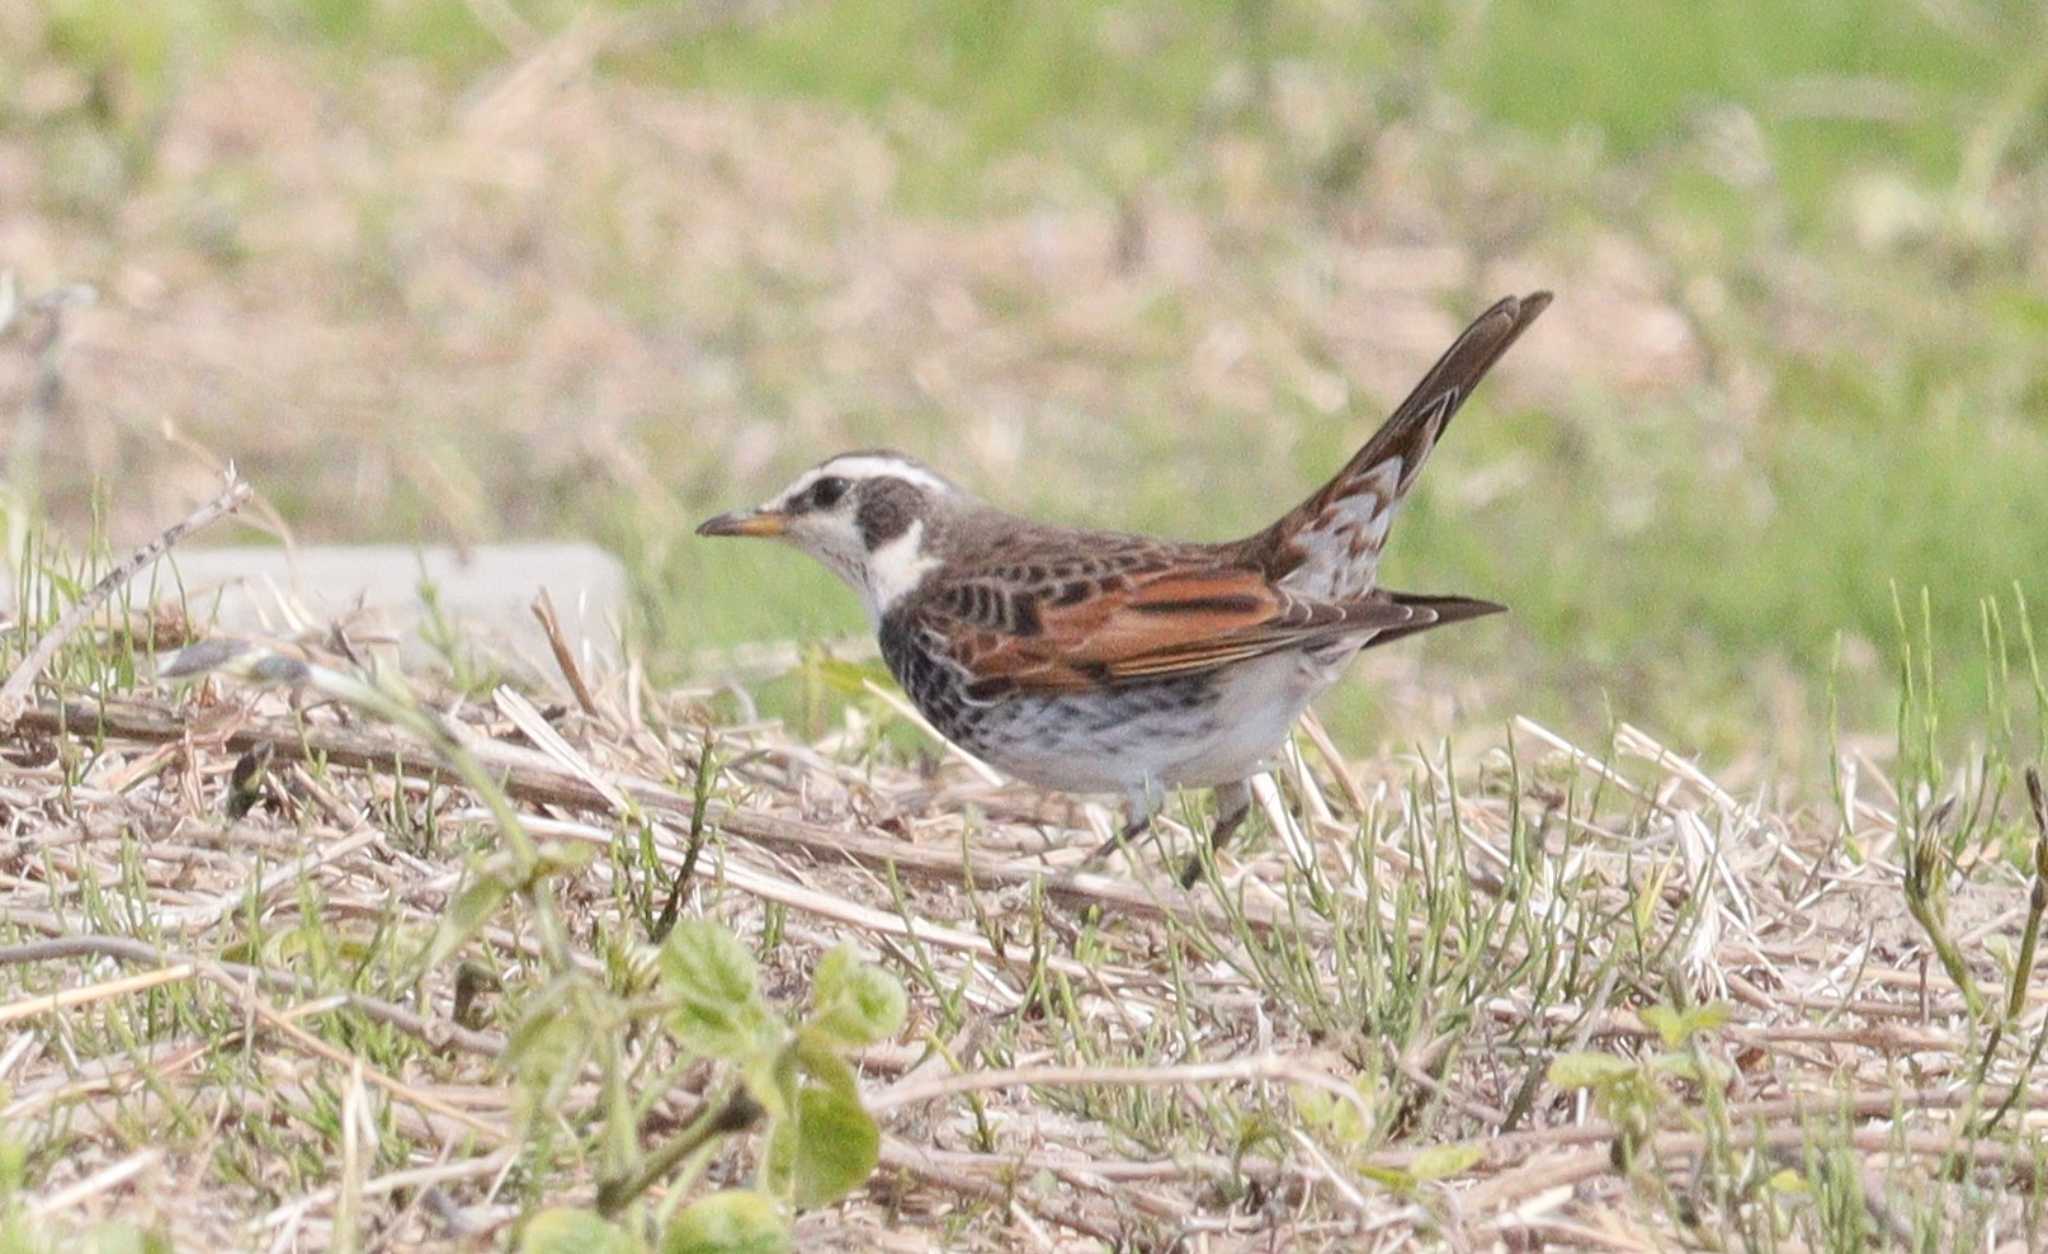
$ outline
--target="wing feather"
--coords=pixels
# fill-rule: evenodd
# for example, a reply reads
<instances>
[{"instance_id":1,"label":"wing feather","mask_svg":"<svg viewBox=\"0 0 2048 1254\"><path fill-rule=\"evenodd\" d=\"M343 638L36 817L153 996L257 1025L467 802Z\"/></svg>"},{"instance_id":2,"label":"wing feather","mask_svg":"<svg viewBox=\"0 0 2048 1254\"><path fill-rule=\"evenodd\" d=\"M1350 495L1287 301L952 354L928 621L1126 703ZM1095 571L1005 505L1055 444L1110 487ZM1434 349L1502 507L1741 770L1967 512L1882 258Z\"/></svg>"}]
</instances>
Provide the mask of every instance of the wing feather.
<instances>
[{"instance_id":1,"label":"wing feather","mask_svg":"<svg viewBox=\"0 0 2048 1254\"><path fill-rule=\"evenodd\" d=\"M952 607L977 604L977 598L959 595L930 598L915 610L922 632L976 678L971 694L984 699L1012 691L1075 691L1091 687L1196 674L1279 651L1346 636L1417 630L1436 615L1431 608L1378 597L1340 606L1276 589L1260 571L1241 567L1169 568L1100 579L1091 594L1066 605L1062 586L1009 591L1008 623L1030 623L1034 631L1005 630L961 616Z\"/></svg>"}]
</instances>

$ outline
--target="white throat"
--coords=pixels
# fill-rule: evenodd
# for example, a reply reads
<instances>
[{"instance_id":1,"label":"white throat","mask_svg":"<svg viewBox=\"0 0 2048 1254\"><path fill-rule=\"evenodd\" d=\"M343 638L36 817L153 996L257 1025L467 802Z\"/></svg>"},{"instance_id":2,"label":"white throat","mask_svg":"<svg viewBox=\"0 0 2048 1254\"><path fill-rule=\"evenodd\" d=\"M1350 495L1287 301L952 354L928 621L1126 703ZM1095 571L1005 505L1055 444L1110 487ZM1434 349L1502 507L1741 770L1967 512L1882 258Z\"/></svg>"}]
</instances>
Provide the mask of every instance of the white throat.
<instances>
[{"instance_id":1,"label":"white throat","mask_svg":"<svg viewBox=\"0 0 2048 1254\"><path fill-rule=\"evenodd\" d=\"M915 590L929 572L940 564L940 558L920 551L925 524L921 519L913 522L901 535L872 551L866 558L860 592L871 620L877 623L902 597Z\"/></svg>"}]
</instances>

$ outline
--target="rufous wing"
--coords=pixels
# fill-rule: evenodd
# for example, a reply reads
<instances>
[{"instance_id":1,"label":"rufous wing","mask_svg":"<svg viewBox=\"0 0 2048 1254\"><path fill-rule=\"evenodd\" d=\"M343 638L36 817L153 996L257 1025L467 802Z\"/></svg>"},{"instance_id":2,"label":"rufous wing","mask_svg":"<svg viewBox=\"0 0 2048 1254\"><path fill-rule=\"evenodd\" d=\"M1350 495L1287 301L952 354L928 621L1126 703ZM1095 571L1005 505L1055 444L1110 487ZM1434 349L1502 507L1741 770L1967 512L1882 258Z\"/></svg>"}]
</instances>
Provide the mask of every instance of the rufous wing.
<instances>
[{"instance_id":1,"label":"rufous wing","mask_svg":"<svg viewBox=\"0 0 2048 1254\"><path fill-rule=\"evenodd\" d=\"M949 652L977 677L970 693L984 698L1013 690L1066 691L1203 672L1279 650L1346 635L1410 628L1433 613L1382 599L1337 606L1276 589L1259 571L1245 568L1165 571L1153 576L1106 581L1090 595L1059 605L1060 598L1042 597L1027 616L1037 630L1026 633L999 630L965 621L928 617L923 626L948 641Z\"/></svg>"}]
</instances>

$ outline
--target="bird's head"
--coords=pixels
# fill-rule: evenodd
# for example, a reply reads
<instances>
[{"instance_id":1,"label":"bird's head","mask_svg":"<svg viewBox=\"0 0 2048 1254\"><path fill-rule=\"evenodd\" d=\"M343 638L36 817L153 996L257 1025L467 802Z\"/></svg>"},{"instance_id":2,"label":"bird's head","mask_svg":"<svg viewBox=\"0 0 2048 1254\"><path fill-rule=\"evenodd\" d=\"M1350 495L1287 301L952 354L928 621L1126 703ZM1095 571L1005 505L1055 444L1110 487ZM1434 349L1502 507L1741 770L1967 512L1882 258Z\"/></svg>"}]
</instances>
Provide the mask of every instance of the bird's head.
<instances>
[{"instance_id":1,"label":"bird's head","mask_svg":"<svg viewBox=\"0 0 2048 1254\"><path fill-rule=\"evenodd\" d=\"M877 621L903 596L913 590L939 561L933 550L938 517L962 496L950 482L912 458L888 450L843 453L807 470L757 508L730 511L705 521L697 530L699 535L769 537L787 541L818 559L849 583L861 596L871 618Z\"/></svg>"}]
</instances>

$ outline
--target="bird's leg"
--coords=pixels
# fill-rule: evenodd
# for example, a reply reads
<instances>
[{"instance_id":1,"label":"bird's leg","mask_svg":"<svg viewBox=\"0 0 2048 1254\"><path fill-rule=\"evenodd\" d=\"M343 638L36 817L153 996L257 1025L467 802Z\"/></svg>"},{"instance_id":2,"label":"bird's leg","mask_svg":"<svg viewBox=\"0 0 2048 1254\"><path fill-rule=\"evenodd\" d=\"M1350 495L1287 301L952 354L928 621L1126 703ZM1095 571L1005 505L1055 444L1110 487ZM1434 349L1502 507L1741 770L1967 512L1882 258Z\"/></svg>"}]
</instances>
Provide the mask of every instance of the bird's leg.
<instances>
[{"instance_id":1,"label":"bird's leg","mask_svg":"<svg viewBox=\"0 0 2048 1254\"><path fill-rule=\"evenodd\" d=\"M1216 787L1213 791L1217 813L1208 844L1211 857L1222 848L1248 815L1251 799L1251 790L1245 780ZM1198 851L1191 856L1180 877L1182 888L1191 888L1200 880L1203 867L1203 854Z\"/></svg>"},{"instance_id":2,"label":"bird's leg","mask_svg":"<svg viewBox=\"0 0 2048 1254\"><path fill-rule=\"evenodd\" d=\"M1147 786L1140 790L1133 790L1130 795L1124 827L1090 854L1079 866L1085 868L1094 866L1122 847L1126 847L1147 831L1153 818L1163 805L1164 795Z\"/></svg>"}]
</instances>

